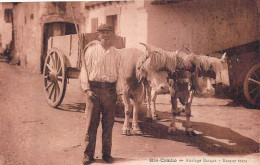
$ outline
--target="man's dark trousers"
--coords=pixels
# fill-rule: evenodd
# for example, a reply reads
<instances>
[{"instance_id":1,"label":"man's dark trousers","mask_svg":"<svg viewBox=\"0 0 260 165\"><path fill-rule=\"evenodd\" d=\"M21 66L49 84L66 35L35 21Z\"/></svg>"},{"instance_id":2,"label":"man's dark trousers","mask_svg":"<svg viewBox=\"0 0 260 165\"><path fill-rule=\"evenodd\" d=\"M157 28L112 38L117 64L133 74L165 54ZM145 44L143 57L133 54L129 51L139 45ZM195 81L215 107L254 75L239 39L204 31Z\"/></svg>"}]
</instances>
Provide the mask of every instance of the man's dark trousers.
<instances>
[{"instance_id":1,"label":"man's dark trousers","mask_svg":"<svg viewBox=\"0 0 260 165\"><path fill-rule=\"evenodd\" d=\"M117 94L116 93L116 83L98 82L89 82L90 86L90 90L94 92L97 96L94 98L89 98L87 95L86 106L85 114L86 116L86 128L87 130L85 142L86 142L86 148L84 152L85 154L86 155L90 157L94 156L95 152L96 141L97 129L99 125L100 119L100 113L102 113L102 118L101 123L102 121L102 154L106 156L110 156L111 154L112 142L112 129L114 124L115 108Z\"/></svg>"}]
</instances>

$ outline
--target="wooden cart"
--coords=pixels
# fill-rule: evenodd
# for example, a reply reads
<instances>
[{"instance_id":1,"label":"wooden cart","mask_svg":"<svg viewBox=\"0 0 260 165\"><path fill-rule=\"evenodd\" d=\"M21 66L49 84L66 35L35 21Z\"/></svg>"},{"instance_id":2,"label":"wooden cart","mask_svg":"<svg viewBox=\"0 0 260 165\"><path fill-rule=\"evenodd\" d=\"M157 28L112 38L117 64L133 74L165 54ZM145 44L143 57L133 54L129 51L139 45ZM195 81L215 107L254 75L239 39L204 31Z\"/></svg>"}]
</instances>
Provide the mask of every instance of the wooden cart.
<instances>
[{"instance_id":1,"label":"wooden cart","mask_svg":"<svg viewBox=\"0 0 260 165\"><path fill-rule=\"evenodd\" d=\"M77 35L77 34L61 36L57 36L49 38L48 43L48 52L45 60L43 72L44 78L44 91L47 102L51 107L56 107L60 105L63 100L66 91L67 79L70 78L78 78L79 76L81 65L81 59L82 51L86 44L94 40L98 40L97 33L85 33ZM113 35L112 40L112 45L119 49L125 47L125 38L119 36Z\"/></svg>"},{"instance_id":2,"label":"wooden cart","mask_svg":"<svg viewBox=\"0 0 260 165\"><path fill-rule=\"evenodd\" d=\"M239 96L243 94L246 100L251 104L255 106L260 107L260 63L259 44L259 40L257 41L234 47L220 51L221 53L226 52L228 57L228 71L231 89L235 89L237 95Z\"/></svg>"}]
</instances>

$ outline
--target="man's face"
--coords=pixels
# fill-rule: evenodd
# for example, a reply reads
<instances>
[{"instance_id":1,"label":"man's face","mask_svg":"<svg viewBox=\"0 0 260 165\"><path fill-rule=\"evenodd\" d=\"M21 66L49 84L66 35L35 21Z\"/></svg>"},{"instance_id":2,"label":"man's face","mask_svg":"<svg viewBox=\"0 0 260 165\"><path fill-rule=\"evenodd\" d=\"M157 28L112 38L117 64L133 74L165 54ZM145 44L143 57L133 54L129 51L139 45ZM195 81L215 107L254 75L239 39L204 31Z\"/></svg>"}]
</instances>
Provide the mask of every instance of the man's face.
<instances>
[{"instance_id":1,"label":"man's face","mask_svg":"<svg viewBox=\"0 0 260 165\"><path fill-rule=\"evenodd\" d=\"M105 42L109 41L111 35L111 31L100 31L99 33L99 37L101 41L101 42Z\"/></svg>"}]
</instances>

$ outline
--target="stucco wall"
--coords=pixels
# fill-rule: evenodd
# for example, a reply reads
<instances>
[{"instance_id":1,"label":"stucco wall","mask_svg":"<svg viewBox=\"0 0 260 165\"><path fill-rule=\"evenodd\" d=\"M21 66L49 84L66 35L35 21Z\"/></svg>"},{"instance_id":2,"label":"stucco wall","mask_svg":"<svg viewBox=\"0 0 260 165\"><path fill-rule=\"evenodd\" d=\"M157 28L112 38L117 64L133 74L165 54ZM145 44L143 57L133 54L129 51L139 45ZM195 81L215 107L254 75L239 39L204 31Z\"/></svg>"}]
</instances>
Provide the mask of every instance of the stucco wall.
<instances>
[{"instance_id":1,"label":"stucco wall","mask_svg":"<svg viewBox=\"0 0 260 165\"><path fill-rule=\"evenodd\" d=\"M11 44L10 43L12 39L12 23L7 23L5 20L5 9L11 9L13 8L12 3L0 3L0 26L1 24L0 28L1 40L2 46L0 46L0 49L5 49L7 44Z\"/></svg>"},{"instance_id":2,"label":"stucco wall","mask_svg":"<svg viewBox=\"0 0 260 165\"><path fill-rule=\"evenodd\" d=\"M111 4L96 6L93 9L91 8L85 12L87 13L86 17L86 32L91 32L91 19L94 18L98 18L98 25L100 25L106 23L106 17L110 15L117 15L117 22L118 30L116 34L123 37L126 37L126 47L137 47L140 45L139 42L146 42L147 36L147 12L144 10L143 5L137 6L135 2L131 1L129 2L114 2Z\"/></svg>"},{"instance_id":3,"label":"stucco wall","mask_svg":"<svg viewBox=\"0 0 260 165\"><path fill-rule=\"evenodd\" d=\"M26 3L19 3L14 6L14 18L15 40L15 54L20 60L22 66L26 66L28 68L33 72L41 72L41 56L43 52L43 29L44 23L47 23L48 21L61 22L65 21L66 22L74 23L74 20L72 18L72 12L71 7L69 3L67 3L66 8L66 13L63 15L53 14L55 15L48 15L48 4L51 2L38 2L30 3L24 2ZM82 2L73 2L73 8L75 16L75 20L77 24L80 24L80 29L84 29L84 17L82 14L84 9L83 6L84 6Z\"/></svg>"},{"instance_id":4,"label":"stucco wall","mask_svg":"<svg viewBox=\"0 0 260 165\"><path fill-rule=\"evenodd\" d=\"M42 40L42 30L41 26L39 22L40 15L39 14L41 9L39 5L41 3L20 3L14 7L15 9L14 17L16 18L14 22L15 36L15 52L16 56L20 58L20 61L22 66L26 66L33 72L39 72L40 70L40 59Z\"/></svg>"},{"instance_id":5,"label":"stucco wall","mask_svg":"<svg viewBox=\"0 0 260 165\"><path fill-rule=\"evenodd\" d=\"M151 5L149 1L145 1L145 8L149 14L148 19L148 43L153 44L167 50L175 50L180 48L185 45L187 46L196 53L207 53L243 44L253 41L258 40L257 15L257 6L255 0L246 1L244 0L223 0L219 1L205 0L194 0L181 2L176 4L160 5Z\"/></svg>"}]
</instances>

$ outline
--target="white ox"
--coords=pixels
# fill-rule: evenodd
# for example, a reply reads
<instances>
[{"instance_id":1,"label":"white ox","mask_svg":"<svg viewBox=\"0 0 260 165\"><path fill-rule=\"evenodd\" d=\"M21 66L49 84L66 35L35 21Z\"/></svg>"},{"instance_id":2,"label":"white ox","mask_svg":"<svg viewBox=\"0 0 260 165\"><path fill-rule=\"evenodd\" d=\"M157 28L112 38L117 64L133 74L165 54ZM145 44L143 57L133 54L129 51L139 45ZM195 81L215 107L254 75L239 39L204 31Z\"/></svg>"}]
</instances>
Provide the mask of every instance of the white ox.
<instances>
[{"instance_id":1,"label":"white ox","mask_svg":"<svg viewBox=\"0 0 260 165\"><path fill-rule=\"evenodd\" d=\"M159 72L153 71L152 74L147 74L145 87L145 91L147 102L147 113L146 120L147 122L156 121L158 117L156 113L156 103L157 95L169 93L169 89L168 76L167 72L161 71ZM159 83L158 83L158 77L160 79ZM154 78L156 75L157 79ZM153 81L156 80L157 80L157 82Z\"/></svg>"},{"instance_id":2,"label":"white ox","mask_svg":"<svg viewBox=\"0 0 260 165\"><path fill-rule=\"evenodd\" d=\"M136 134L143 134L139 127L138 120L138 113L144 97L144 90L145 86L150 85L155 91L164 90L168 91L169 87L165 79L164 75L158 73L158 71L150 70L149 75L147 75L146 79L141 79L139 68L140 64L143 60L144 55L145 57L145 52L135 48L126 48L122 49L117 49L121 59L120 62L119 76L117 86L117 90L119 94L122 94L122 98L125 109L125 117L124 124L122 130L122 134L127 135L131 135L131 133ZM133 103L133 111L132 130L130 124L130 120L131 106L130 99ZM148 78L150 84L146 83Z\"/></svg>"},{"instance_id":3,"label":"white ox","mask_svg":"<svg viewBox=\"0 0 260 165\"><path fill-rule=\"evenodd\" d=\"M160 85L156 85L153 83L150 85L145 86L145 90L147 101L147 116L146 118L147 122L157 121L158 118L156 104L156 100L158 95L165 94L169 93L173 95L174 92L173 89L168 85L173 83L173 79L169 79L167 72L162 71L160 72L156 72L156 74L161 74L161 76ZM195 77L194 81L196 90L196 93L203 96L214 95L215 91L215 89L212 85L212 78L208 77ZM149 78L146 80L149 82L152 80ZM184 110L183 109L179 109L181 110L177 112L179 113Z\"/></svg>"},{"instance_id":4,"label":"white ox","mask_svg":"<svg viewBox=\"0 0 260 165\"><path fill-rule=\"evenodd\" d=\"M170 83L170 87L172 110L173 117L172 122L167 132L171 134L176 134L177 129L175 125L175 118L178 113L177 108L177 99L185 106L186 122L186 135L196 135L193 129L190 121L191 111L191 105L194 93L196 86L194 79L196 79L198 75L216 77L216 74L219 74L223 68L225 60L225 53L221 59L213 58L212 57L200 56L193 54L180 53L179 51L173 52L168 52L150 45L145 45L147 49L147 55L142 62L140 68L140 75L146 77L151 70L163 71L167 71L169 78L174 80Z\"/></svg>"}]
</instances>

